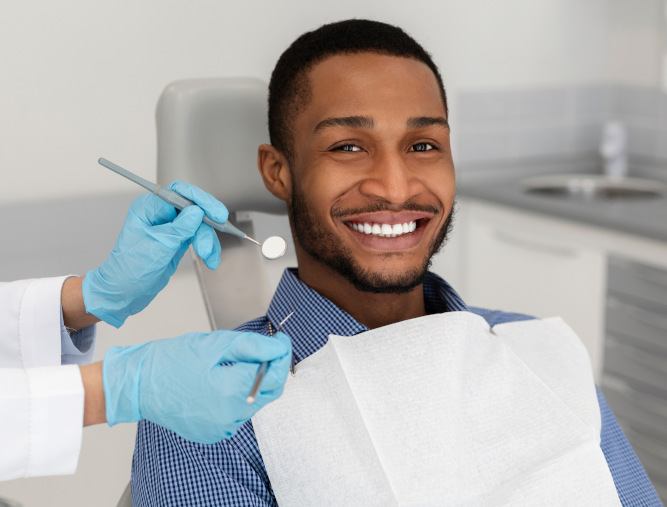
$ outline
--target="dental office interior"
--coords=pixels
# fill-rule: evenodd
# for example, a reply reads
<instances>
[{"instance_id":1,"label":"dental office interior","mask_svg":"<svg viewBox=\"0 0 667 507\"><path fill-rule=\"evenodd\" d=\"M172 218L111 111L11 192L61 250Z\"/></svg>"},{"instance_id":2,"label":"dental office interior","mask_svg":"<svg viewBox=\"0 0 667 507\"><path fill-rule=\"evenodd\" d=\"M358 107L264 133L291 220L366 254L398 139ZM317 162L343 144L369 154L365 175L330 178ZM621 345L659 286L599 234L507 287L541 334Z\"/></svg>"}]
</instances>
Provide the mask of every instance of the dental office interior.
<instances>
[{"instance_id":1,"label":"dental office interior","mask_svg":"<svg viewBox=\"0 0 667 507\"><path fill-rule=\"evenodd\" d=\"M458 191L456 220L449 241L433 261L431 270L444 277L471 304L546 317L561 316L576 331L589 353L595 377L664 502L667 498L667 0L414 0L410 2L345 0L330 3L298 1L104 2L65 0L3 3L0 18L0 112L0 167L1 281L82 272L99 264L112 246L129 204L141 190L96 164L99 157L108 158L150 180L191 179L213 193L222 193L186 166L204 158L232 171L255 171L256 146L268 138L261 124L233 129L226 118L199 120L170 111L169 90L179 86L224 83L242 77L266 84L277 57L299 34L342 17L368 18L399 25L429 49L442 73L447 91ZM221 270L211 274L187 257L158 299L118 330L99 323L96 357L101 359L107 348L216 327L232 327L263 313L284 267L296 264L292 244L285 258L270 264L253 255L253 245L224 237ZM86 428L77 475L16 480L0 484L0 505L115 506L129 479L136 425ZM290 238L286 215L261 213L234 203L232 216L238 225L261 239L277 233ZM190 128L200 134L211 121L235 140L224 145L239 153L222 153L179 132ZM261 120L265 105L261 99L253 113Z\"/></svg>"}]
</instances>

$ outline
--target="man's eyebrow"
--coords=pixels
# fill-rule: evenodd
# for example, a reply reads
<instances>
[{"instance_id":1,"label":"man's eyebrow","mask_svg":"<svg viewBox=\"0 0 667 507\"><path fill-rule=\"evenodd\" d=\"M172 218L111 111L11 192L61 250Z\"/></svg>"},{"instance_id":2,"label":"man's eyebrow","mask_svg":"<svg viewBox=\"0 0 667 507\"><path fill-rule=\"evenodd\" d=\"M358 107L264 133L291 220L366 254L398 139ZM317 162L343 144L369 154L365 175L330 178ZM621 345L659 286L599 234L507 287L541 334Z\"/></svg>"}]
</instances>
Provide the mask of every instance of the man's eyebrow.
<instances>
[{"instance_id":1,"label":"man's eyebrow","mask_svg":"<svg viewBox=\"0 0 667 507\"><path fill-rule=\"evenodd\" d=\"M443 117L430 117L422 116L420 117L413 117L408 119L407 124L408 128L414 128L412 129L422 128L434 125L440 125L446 128L450 128L447 119Z\"/></svg>"},{"instance_id":2,"label":"man's eyebrow","mask_svg":"<svg viewBox=\"0 0 667 507\"><path fill-rule=\"evenodd\" d=\"M319 122L314 128L314 132L330 127L338 126L354 128L373 128L374 123L372 118L365 116L347 116L345 117L333 117L327 118Z\"/></svg>"}]
</instances>

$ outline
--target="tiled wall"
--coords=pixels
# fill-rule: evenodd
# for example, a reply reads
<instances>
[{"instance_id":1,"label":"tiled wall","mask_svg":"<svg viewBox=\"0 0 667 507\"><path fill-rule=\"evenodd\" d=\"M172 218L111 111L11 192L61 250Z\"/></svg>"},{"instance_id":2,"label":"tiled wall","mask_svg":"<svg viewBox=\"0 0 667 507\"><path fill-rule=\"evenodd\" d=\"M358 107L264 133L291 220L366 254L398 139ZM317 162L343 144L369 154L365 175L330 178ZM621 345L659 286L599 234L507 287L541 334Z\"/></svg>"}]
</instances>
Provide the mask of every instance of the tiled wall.
<instances>
[{"instance_id":1,"label":"tiled wall","mask_svg":"<svg viewBox=\"0 0 667 507\"><path fill-rule=\"evenodd\" d=\"M612 105L614 115L626 123L628 128L630 156L640 157L643 161L655 160L667 164L667 94L655 88L616 87L614 95L615 99Z\"/></svg>"},{"instance_id":2,"label":"tiled wall","mask_svg":"<svg viewBox=\"0 0 667 507\"><path fill-rule=\"evenodd\" d=\"M631 160L652 161L657 165L664 165L667 174L667 95L658 89L603 85L519 90L466 91L457 97L452 116L455 161L460 168L493 162L552 159L561 158L596 161L602 125L608 119L619 119L627 124L629 137L629 152Z\"/></svg>"}]
</instances>

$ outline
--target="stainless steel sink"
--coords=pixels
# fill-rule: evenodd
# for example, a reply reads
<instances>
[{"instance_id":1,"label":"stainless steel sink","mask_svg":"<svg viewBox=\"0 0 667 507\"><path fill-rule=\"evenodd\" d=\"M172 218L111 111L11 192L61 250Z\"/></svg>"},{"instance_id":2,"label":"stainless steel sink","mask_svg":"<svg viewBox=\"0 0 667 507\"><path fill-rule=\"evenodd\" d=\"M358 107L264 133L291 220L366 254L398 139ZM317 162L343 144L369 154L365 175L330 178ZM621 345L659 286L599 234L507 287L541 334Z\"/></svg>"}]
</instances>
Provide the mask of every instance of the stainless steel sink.
<instances>
[{"instance_id":1,"label":"stainless steel sink","mask_svg":"<svg viewBox=\"0 0 667 507\"><path fill-rule=\"evenodd\" d=\"M667 185L655 180L636 178L612 178L604 175L586 174L575 175L569 174L554 175L533 177L520 181L522 186L527 193L549 196L604 200L633 199L643 199L660 197L667 194Z\"/></svg>"}]
</instances>

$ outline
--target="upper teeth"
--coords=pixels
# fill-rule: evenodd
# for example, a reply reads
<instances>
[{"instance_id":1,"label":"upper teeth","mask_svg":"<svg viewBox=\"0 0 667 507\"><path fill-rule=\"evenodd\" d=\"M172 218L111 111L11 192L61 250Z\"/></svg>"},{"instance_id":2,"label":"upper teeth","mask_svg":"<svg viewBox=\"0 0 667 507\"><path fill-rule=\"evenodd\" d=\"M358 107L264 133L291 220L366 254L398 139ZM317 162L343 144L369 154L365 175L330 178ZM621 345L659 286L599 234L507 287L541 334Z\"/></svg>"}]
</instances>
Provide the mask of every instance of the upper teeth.
<instances>
[{"instance_id":1,"label":"upper teeth","mask_svg":"<svg viewBox=\"0 0 667 507\"><path fill-rule=\"evenodd\" d=\"M350 227L356 231L361 233L374 235L382 237L395 237L413 232L417 226L416 221L406 222L407 223L397 224L362 223L349 222Z\"/></svg>"}]
</instances>

